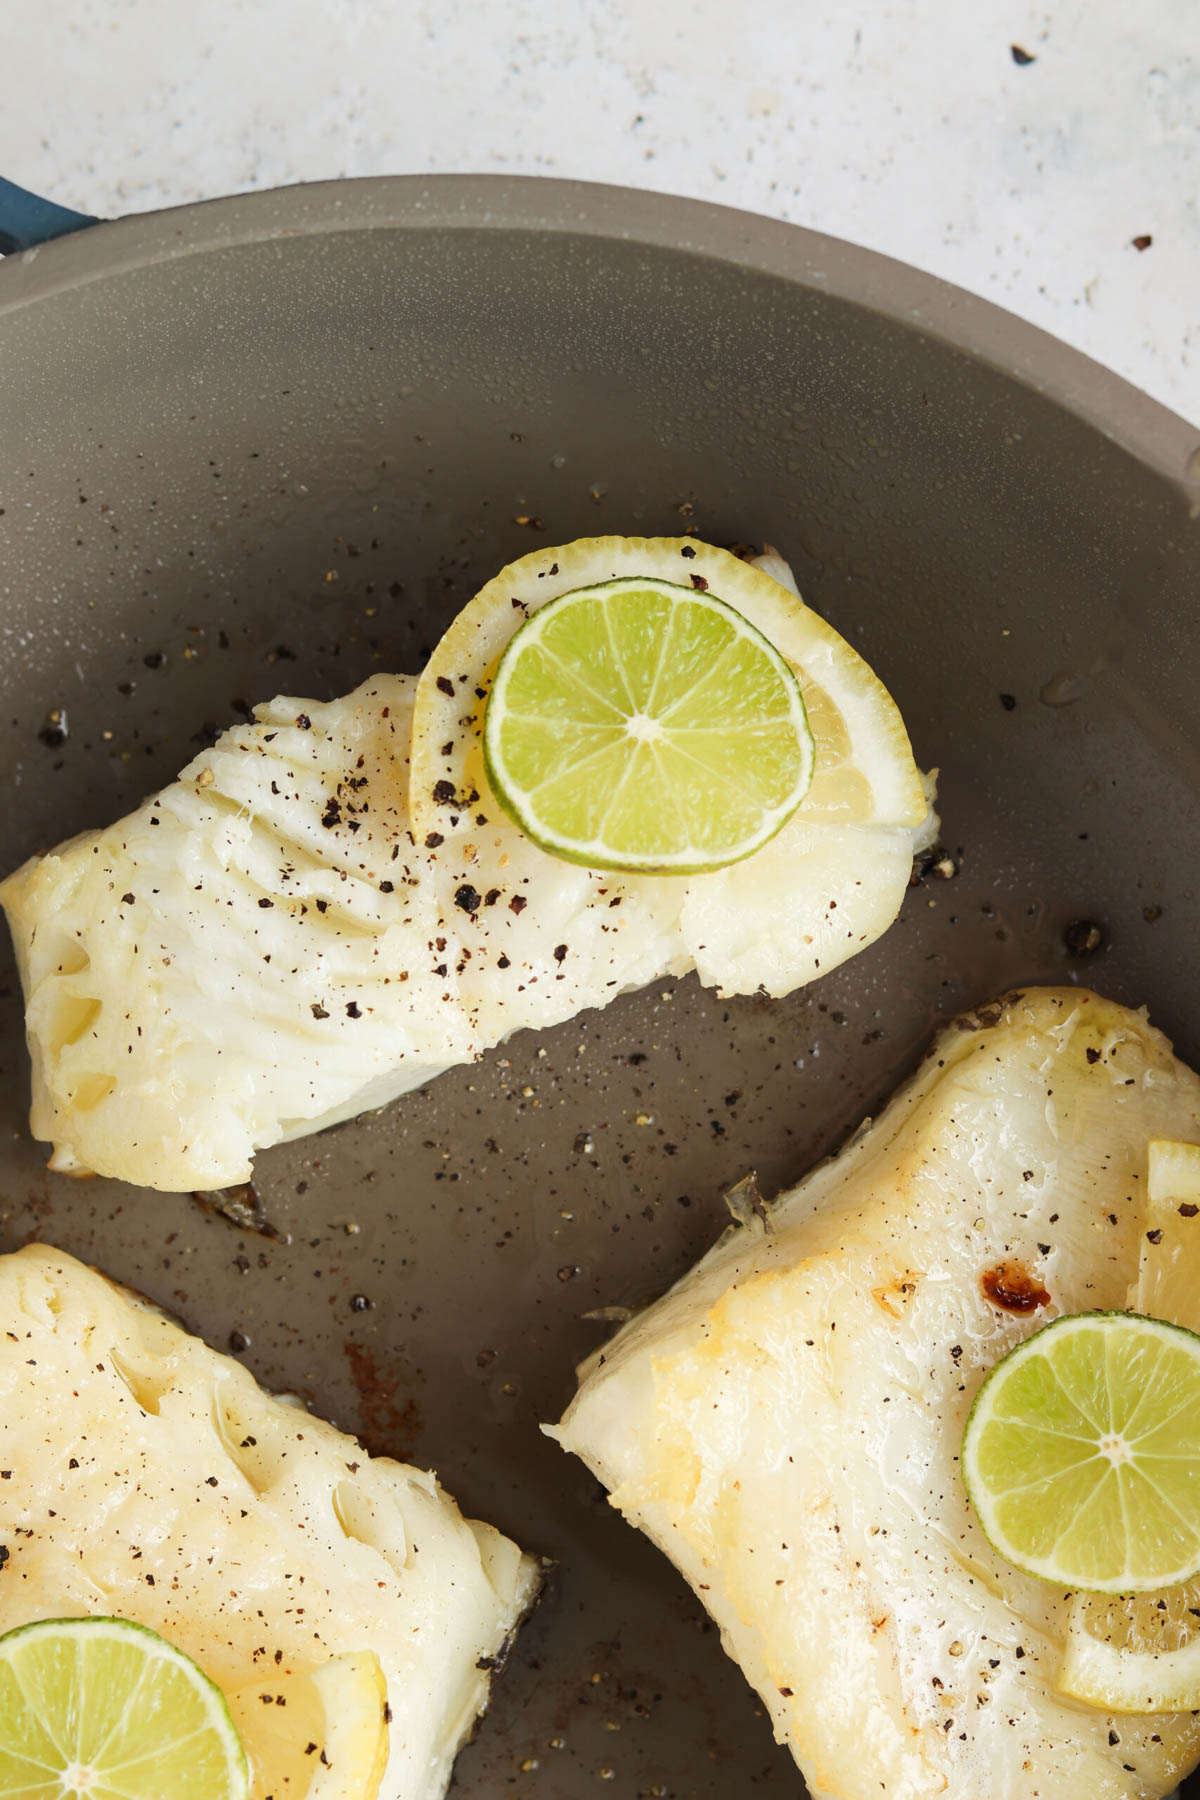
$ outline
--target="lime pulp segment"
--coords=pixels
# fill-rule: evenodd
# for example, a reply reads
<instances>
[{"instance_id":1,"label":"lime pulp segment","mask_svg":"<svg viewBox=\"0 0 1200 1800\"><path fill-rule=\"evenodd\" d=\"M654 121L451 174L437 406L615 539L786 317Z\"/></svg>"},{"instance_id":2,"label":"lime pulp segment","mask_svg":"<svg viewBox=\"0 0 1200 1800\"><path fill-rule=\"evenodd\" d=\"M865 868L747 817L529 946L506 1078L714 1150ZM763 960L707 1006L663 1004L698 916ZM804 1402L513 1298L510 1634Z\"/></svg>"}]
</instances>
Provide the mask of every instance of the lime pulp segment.
<instances>
[{"instance_id":1,"label":"lime pulp segment","mask_svg":"<svg viewBox=\"0 0 1200 1800\"><path fill-rule=\"evenodd\" d=\"M248 1778L245 1756L221 1692L192 1661L152 1631L119 1618L49 1620L17 1628L0 1638L0 1800L183 1800L247 1800Z\"/></svg>"},{"instance_id":2,"label":"lime pulp segment","mask_svg":"<svg viewBox=\"0 0 1200 1800\"><path fill-rule=\"evenodd\" d=\"M489 780L501 804L526 834L552 853L596 867L686 873L719 867L747 856L773 836L800 804L813 774L813 744L797 677L772 645L743 616L714 595L651 578L629 578L575 590L541 607L515 634L501 659L487 703L483 747Z\"/></svg>"},{"instance_id":3,"label":"lime pulp segment","mask_svg":"<svg viewBox=\"0 0 1200 1800\"><path fill-rule=\"evenodd\" d=\"M1133 1314L1083 1314L1057 1320L1020 1344L992 1370L977 1396L964 1436L962 1468L970 1497L991 1544L1018 1567L1063 1587L1106 1593L1132 1593L1170 1586L1200 1572L1200 1336L1175 1325Z\"/></svg>"}]
</instances>

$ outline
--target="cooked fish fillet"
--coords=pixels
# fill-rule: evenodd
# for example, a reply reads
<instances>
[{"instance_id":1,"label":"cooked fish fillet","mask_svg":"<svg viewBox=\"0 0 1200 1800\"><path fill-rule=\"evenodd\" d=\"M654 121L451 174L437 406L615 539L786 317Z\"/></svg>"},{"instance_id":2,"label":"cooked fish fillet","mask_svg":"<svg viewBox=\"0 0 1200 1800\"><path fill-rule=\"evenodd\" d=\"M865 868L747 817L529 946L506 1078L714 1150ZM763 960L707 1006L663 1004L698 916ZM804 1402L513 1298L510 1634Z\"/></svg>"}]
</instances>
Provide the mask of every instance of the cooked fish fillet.
<instances>
[{"instance_id":1,"label":"cooked fish fillet","mask_svg":"<svg viewBox=\"0 0 1200 1800\"><path fill-rule=\"evenodd\" d=\"M536 1592L535 1562L489 1525L465 1520L431 1474L369 1455L335 1427L263 1392L245 1369L61 1252L36 1245L0 1259L0 1544L0 1631L46 1617L115 1615L150 1626L196 1660L213 1681L232 1694L262 1677L314 1672L336 1656L374 1651L385 1676L391 1747L379 1800L439 1800L449 1781L454 1756L487 1701L489 1660L499 1656Z\"/></svg>"},{"instance_id":2,"label":"cooked fish fillet","mask_svg":"<svg viewBox=\"0 0 1200 1800\"><path fill-rule=\"evenodd\" d=\"M314 1131L384 1102L478 1052L480 1043L457 997L456 947L447 942L431 857L414 853L407 835L406 775L413 681L383 676L329 706L285 697L256 709L255 722L234 728L184 769L180 779L110 829L79 836L47 856L30 860L1 886L25 991L27 1034L33 1062L32 1133L54 1143L54 1168L107 1175L166 1190L214 1189L249 1178L254 1148Z\"/></svg>"},{"instance_id":3,"label":"cooked fish fillet","mask_svg":"<svg viewBox=\"0 0 1200 1800\"><path fill-rule=\"evenodd\" d=\"M894 919L928 821L886 816L866 825L808 821L802 809L775 839L737 867L690 879L605 875L545 855L494 806L474 812L475 840L439 854L439 834L412 842L407 795L415 680L384 675L331 704L279 697L191 761L176 782L117 824L32 859L0 886L25 991L33 1072L32 1133L54 1144L52 1168L106 1175L165 1190L214 1189L248 1180L255 1151L378 1107L523 1027L553 1024L659 977L698 971L725 992L787 992L871 943Z\"/></svg>"},{"instance_id":4,"label":"cooked fish fillet","mask_svg":"<svg viewBox=\"0 0 1200 1800\"><path fill-rule=\"evenodd\" d=\"M1064 1637L1066 1595L1009 1567L987 1544L968 1506L957 1462L965 1419L984 1372L1022 1337L1058 1313L1124 1307L1138 1268L1147 1141L1158 1136L1200 1141L1200 1082L1143 1017L1082 990L1018 993L957 1023L938 1039L921 1069L873 1124L772 1208L767 1222L733 1230L673 1291L621 1331L582 1371L582 1387L556 1433L609 1487L611 1503L661 1546L697 1589L811 1785L823 1800L1107 1800L1161 1800L1200 1755L1200 1719L1191 1716L1111 1717L1065 1700L1053 1689Z\"/></svg>"}]
</instances>

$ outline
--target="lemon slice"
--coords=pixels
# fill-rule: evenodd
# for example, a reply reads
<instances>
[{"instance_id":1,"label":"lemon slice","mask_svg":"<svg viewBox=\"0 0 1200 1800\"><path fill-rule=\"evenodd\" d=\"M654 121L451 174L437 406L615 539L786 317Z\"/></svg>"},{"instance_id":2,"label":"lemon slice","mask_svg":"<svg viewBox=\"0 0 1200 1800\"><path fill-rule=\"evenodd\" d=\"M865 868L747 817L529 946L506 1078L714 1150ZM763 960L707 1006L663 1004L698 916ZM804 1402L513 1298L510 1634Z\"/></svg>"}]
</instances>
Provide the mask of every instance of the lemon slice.
<instances>
[{"instance_id":1,"label":"lemon slice","mask_svg":"<svg viewBox=\"0 0 1200 1800\"><path fill-rule=\"evenodd\" d=\"M121 1619L99 1617L38 1622L21 1627L0 1638L0 1797L9 1800L199 1800L248 1800L246 1757L221 1692L192 1661L152 1631Z\"/></svg>"},{"instance_id":2,"label":"lemon slice","mask_svg":"<svg viewBox=\"0 0 1200 1800\"><path fill-rule=\"evenodd\" d=\"M264 1674L260 1681L229 1693L229 1707L249 1757L251 1775L250 1800L376 1800L388 1762L389 1742L386 1681L378 1659L373 1652L344 1654L308 1673Z\"/></svg>"},{"instance_id":3,"label":"lemon slice","mask_svg":"<svg viewBox=\"0 0 1200 1800\"><path fill-rule=\"evenodd\" d=\"M1200 1579L1155 1592L1105 1601L1093 1595L1075 1595L1069 1609L1063 1662L1056 1684L1061 1692L1108 1711L1142 1713L1200 1709ZM1150 1143L1145 1216L1138 1285L1131 1300L1138 1312L1167 1318L1192 1330L1200 1330L1200 1145L1158 1139Z\"/></svg>"},{"instance_id":4,"label":"lemon slice","mask_svg":"<svg viewBox=\"0 0 1200 1800\"><path fill-rule=\"evenodd\" d=\"M681 588L722 602L758 633L798 677L814 748L812 778L794 819L814 824L858 824L916 828L927 816L928 802L899 711L883 685L856 652L785 584L786 565L767 563L781 577L695 539L605 537L533 552L504 569L463 609L436 648L419 682L413 729L410 805L412 829L419 843L435 833L444 838L489 794L482 748L485 706L492 681L511 640L543 607L574 591L616 581Z\"/></svg>"},{"instance_id":5,"label":"lemon slice","mask_svg":"<svg viewBox=\"0 0 1200 1800\"><path fill-rule=\"evenodd\" d=\"M812 778L813 749L798 681L778 653L740 614L709 592L639 576L576 589L556 599L523 623L504 651L485 707L484 756L489 782L505 811L542 849L593 868L696 874L740 860L764 844L796 810Z\"/></svg>"},{"instance_id":6,"label":"lemon slice","mask_svg":"<svg viewBox=\"0 0 1200 1800\"><path fill-rule=\"evenodd\" d=\"M1018 1568L1061 1586L1111 1594L1137 1594L1187 1580L1200 1571L1200 1336L1182 1327L1130 1313L1096 1313L1060 1318L1018 1345L988 1375L972 1408L963 1442L962 1469L971 1500L992 1545Z\"/></svg>"},{"instance_id":7,"label":"lemon slice","mask_svg":"<svg viewBox=\"0 0 1200 1800\"><path fill-rule=\"evenodd\" d=\"M1130 1301L1134 1310L1171 1321L1200 1333L1200 1145L1169 1140L1154 1140L1149 1143L1144 1226L1137 1288Z\"/></svg>"}]
</instances>

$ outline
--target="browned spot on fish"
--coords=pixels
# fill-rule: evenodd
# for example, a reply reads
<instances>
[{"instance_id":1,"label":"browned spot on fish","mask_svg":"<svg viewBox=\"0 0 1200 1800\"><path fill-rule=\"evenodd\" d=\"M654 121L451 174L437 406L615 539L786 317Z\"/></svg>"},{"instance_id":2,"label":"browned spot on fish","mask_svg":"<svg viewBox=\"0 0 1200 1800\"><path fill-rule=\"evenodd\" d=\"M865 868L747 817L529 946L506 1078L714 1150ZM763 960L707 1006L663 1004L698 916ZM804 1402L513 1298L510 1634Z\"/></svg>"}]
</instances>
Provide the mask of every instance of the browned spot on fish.
<instances>
[{"instance_id":1,"label":"browned spot on fish","mask_svg":"<svg viewBox=\"0 0 1200 1800\"><path fill-rule=\"evenodd\" d=\"M1027 1266L1015 1260L1007 1260L984 1272L980 1279L980 1285L985 1298L993 1305L1003 1310L1020 1315L1029 1314L1049 1304L1052 1296Z\"/></svg>"},{"instance_id":2,"label":"browned spot on fish","mask_svg":"<svg viewBox=\"0 0 1200 1800\"><path fill-rule=\"evenodd\" d=\"M422 1423L420 1410L414 1398L403 1402L396 1396L401 1377L380 1364L374 1351L366 1345L349 1339L344 1342L344 1350L358 1395L362 1443L372 1455L386 1454L404 1462L411 1459Z\"/></svg>"},{"instance_id":3,"label":"browned spot on fish","mask_svg":"<svg viewBox=\"0 0 1200 1800\"><path fill-rule=\"evenodd\" d=\"M906 1271L888 1283L871 1289L872 1298L891 1319L900 1320L904 1315L904 1309L910 1297L915 1291L919 1277L915 1272Z\"/></svg>"}]
</instances>

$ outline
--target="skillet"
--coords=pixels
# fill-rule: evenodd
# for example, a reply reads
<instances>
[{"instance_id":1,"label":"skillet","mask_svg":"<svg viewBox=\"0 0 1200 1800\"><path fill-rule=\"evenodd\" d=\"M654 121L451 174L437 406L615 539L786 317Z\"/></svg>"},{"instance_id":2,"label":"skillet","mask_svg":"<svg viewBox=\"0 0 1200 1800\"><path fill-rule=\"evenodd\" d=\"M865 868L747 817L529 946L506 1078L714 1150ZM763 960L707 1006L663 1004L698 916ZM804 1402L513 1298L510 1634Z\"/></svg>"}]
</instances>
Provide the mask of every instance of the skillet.
<instances>
[{"instance_id":1,"label":"skillet","mask_svg":"<svg viewBox=\"0 0 1200 1800\"><path fill-rule=\"evenodd\" d=\"M943 838L958 873L921 879L893 930L866 954L785 1002L721 1001L691 980L657 987L548 1033L524 1036L375 1116L261 1156L252 1197L272 1236L177 1198L49 1175L24 1123L29 1089L18 985L5 947L0 979L0 1248L43 1237L151 1294L218 1346L232 1345L268 1386L298 1392L370 1446L435 1466L459 1501L554 1560L545 1596L456 1775L463 1800L613 1794L694 1800L799 1793L799 1779L693 1599L659 1555L610 1513L588 1475L538 1435L572 1392L572 1368L606 1328L585 1314L657 1293L705 1250L727 1221L722 1195L752 1166L770 1196L827 1152L907 1074L937 1023L1014 983L1081 979L1150 1012L1188 1058L1200 1058L1200 988L1194 953L1200 812L1196 605L1200 590L1200 433L1074 352L983 302L877 255L764 219L677 199L562 182L441 176L320 184L95 225L0 188L0 505L0 712L4 864L125 811L255 701L281 691L331 698L379 667L416 670L450 617L501 563L537 545L615 530L777 545L794 563L804 595L867 656L901 704L921 764L941 766Z\"/></svg>"}]
</instances>

